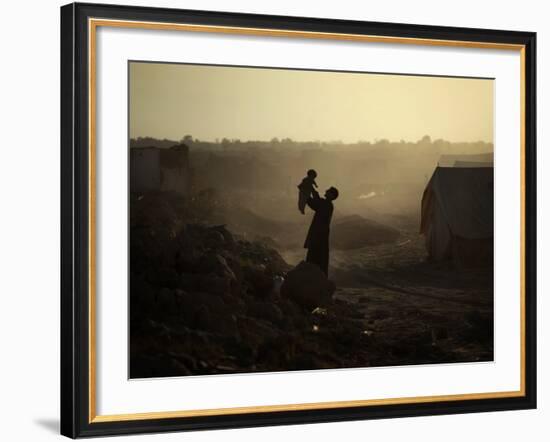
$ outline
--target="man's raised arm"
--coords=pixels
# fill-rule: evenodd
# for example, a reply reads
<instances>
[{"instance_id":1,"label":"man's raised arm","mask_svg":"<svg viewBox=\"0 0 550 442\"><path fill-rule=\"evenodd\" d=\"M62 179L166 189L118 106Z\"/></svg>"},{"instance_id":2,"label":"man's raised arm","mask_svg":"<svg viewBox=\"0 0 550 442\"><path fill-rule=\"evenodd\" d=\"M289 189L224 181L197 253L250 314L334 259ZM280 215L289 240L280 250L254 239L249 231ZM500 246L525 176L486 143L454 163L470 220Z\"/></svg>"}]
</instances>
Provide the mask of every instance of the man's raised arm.
<instances>
[{"instance_id":1,"label":"man's raised arm","mask_svg":"<svg viewBox=\"0 0 550 442\"><path fill-rule=\"evenodd\" d=\"M319 204L321 200L319 194L316 190L312 190L312 196L308 197L307 201L306 201L308 206L313 210L315 211L319 208Z\"/></svg>"}]
</instances>

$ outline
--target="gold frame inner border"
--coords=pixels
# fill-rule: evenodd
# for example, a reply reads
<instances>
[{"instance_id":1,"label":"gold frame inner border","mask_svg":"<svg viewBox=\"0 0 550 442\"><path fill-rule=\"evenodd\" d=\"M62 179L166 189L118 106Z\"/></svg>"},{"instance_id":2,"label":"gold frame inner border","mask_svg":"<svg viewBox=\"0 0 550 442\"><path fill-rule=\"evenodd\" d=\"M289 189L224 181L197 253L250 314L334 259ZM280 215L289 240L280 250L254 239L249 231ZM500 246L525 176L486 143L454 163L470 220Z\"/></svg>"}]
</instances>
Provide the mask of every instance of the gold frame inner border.
<instances>
[{"instance_id":1,"label":"gold frame inner border","mask_svg":"<svg viewBox=\"0 0 550 442\"><path fill-rule=\"evenodd\" d=\"M188 417L212 416L306 410L313 410L403 404L521 397L525 396L525 219L525 83L525 46L520 44L503 44L499 43L366 35L239 27L101 19L89 18L88 23L88 50L89 136L89 235L89 368L89 423L109 422ZM521 220L520 263L520 389L516 391L494 392L396 398L256 406L225 408L101 415L96 414L96 233L96 44L97 27L106 27L193 32L316 39L381 43L508 50L520 52L520 119L520 168Z\"/></svg>"}]
</instances>

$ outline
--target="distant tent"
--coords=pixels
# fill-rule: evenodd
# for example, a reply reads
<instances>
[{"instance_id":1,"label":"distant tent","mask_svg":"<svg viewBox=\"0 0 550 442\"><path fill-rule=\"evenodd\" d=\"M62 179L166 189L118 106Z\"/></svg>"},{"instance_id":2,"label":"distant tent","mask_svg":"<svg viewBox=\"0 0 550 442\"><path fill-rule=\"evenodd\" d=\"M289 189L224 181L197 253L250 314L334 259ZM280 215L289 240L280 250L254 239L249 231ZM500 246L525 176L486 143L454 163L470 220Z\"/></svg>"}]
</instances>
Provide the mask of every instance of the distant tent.
<instances>
[{"instance_id":1,"label":"distant tent","mask_svg":"<svg viewBox=\"0 0 550 442\"><path fill-rule=\"evenodd\" d=\"M421 225L420 232L425 235L426 245L430 259L435 261L452 260L460 267L477 267L493 264L493 167L458 168L452 167L437 167L434 172L423 194L421 210Z\"/></svg>"},{"instance_id":2,"label":"distant tent","mask_svg":"<svg viewBox=\"0 0 550 442\"><path fill-rule=\"evenodd\" d=\"M469 167L493 167L492 163L483 162L467 161L455 161L453 166L456 167L468 168Z\"/></svg>"},{"instance_id":3,"label":"distant tent","mask_svg":"<svg viewBox=\"0 0 550 442\"><path fill-rule=\"evenodd\" d=\"M448 154L446 155L441 155L438 162L438 166L442 167L493 167L494 157L494 153L486 153L482 154L472 154L452 155ZM468 166L467 162L473 165Z\"/></svg>"},{"instance_id":4,"label":"distant tent","mask_svg":"<svg viewBox=\"0 0 550 442\"><path fill-rule=\"evenodd\" d=\"M147 147L130 147L130 191L139 193L150 191L174 191L184 196L188 194L190 185L189 149L187 145L181 144L169 148Z\"/></svg>"}]
</instances>

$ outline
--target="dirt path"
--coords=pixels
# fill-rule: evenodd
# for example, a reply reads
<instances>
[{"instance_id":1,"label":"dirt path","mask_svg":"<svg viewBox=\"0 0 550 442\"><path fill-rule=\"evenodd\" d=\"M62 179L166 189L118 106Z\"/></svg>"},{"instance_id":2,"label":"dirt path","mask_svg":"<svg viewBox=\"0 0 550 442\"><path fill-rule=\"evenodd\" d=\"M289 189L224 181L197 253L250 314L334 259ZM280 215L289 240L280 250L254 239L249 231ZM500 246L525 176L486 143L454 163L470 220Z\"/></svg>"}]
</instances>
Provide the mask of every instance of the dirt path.
<instances>
[{"instance_id":1,"label":"dirt path","mask_svg":"<svg viewBox=\"0 0 550 442\"><path fill-rule=\"evenodd\" d=\"M423 238L415 233L404 233L402 239L394 243L346 251L331 251L330 278L336 282L337 287L336 298L350 303L363 315L364 333L372 338L371 353L371 365L392 365L445 362L486 361L493 359L493 296L492 273L489 269L467 270L458 270L449 265L436 265L426 262ZM303 259L305 250L294 250L283 253L284 258L292 265Z\"/></svg>"}]
</instances>

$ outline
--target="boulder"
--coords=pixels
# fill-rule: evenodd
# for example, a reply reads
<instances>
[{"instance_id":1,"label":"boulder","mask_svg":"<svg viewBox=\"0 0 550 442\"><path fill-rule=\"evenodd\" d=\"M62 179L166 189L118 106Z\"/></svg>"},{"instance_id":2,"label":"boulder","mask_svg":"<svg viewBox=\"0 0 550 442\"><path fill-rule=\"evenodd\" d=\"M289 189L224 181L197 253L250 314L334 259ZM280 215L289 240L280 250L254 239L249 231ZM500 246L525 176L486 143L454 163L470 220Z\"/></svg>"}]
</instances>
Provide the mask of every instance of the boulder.
<instances>
[{"instance_id":1,"label":"boulder","mask_svg":"<svg viewBox=\"0 0 550 442\"><path fill-rule=\"evenodd\" d=\"M225 258L219 254L205 254L202 258L200 264L200 273L212 273L218 276L224 277L232 280L236 280L236 277L233 271L228 264Z\"/></svg>"},{"instance_id":2,"label":"boulder","mask_svg":"<svg viewBox=\"0 0 550 442\"><path fill-rule=\"evenodd\" d=\"M273 278L273 280L271 290L271 297L276 299L280 297L280 295L281 287L284 282L284 277L278 275Z\"/></svg>"},{"instance_id":3,"label":"boulder","mask_svg":"<svg viewBox=\"0 0 550 442\"><path fill-rule=\"evenodd\" d=\"M302 307L311 310L319 306L324 306L330 304L335 290L335 286L333 282L327 279L326 275L316 265L302 261L293 269L288 272L280 290L282 297L290 299Z\"/></svg>"},{"instance_id":4,"label":"boulder","mask_svg":"<svg viewBox=\"0 0 550 442\"><path fill-rule=\"evenodd\" d=\"M164 287L175 288L177 287L178 283L179 276L177 272L173 268L169 267L161 267L157 272L155 276L155 282L159 285Z\"/></svg>"},{"instance_id":5,"label":"boulder","mask_svg":"<svg viewBox=\"0 0 550 442\"><path fill-rule=\"evenodd\" d=\"M234 315L230 315L228 311L220 311L214 307L203 304L199 306L199 307L195 313L194 320L194 328L206 331L211 333L220 334L224 336L234 336L238 333L236 321L236 317Z\"/></svg>"},{"instance_id":6,"label":"boulder","mask_svg":"<svg viewBox=\"0 0 550 442\"><path fill-rule=\"evenodd\" d=\"M248 309L247 311L248 315L253 316L257 318L265 320L277 325L281 323L283 319L283 314L281 310L277 305L272 302L260 301L253 301L248 305Z\"/></svg>"},{"instance_id":7,"label":"boulder","mask_svg":"<svg viewBox=\"0 0 550 442\"><path fill-rule=\"evenodd\" d=\"M236 243L234 238L232 234L225 226L226 225L218 225L210 228L215 231L220 233L223 237L224 241L224 247L227 249L231 250L234 248Z\"/></svg>"},{"instance_id":8,"label":"boulder","mask_svg":"<svg viewBox=\"0 0 550 442\"><path fill-rule=\"evenodd\" d=\"M265 299L270 296L273 284L273 277L264 264L260 264L258 265L247 265L243 267L243 272L244 278L251 290L251 294L260 299Z\"/></svg>"},{"instance_id":9,"label":"boulder","mask_svg":"<svg viewBox=\"0 0 550 442\"><path fill-rule=\"evenodd\" d=\"M200 291L212 294L223 295L231 292L231 284L233 280L228 276L219 276L213 273L209 274L198 275L199 287L198 287Z\"/></svg>"},{"instance_id":10,"label":"boulder","mask_svg":"<svg viewBox=\"0 0 550 442\"><path fill-rule=\"evenodd\" d=\"M147 317L155 306L155 303L157 288L148 283L145 279L131 272L130 275L130 313L132 317Z\"/></svg>"},{"instance_id":11,"label":"boulder","mask_svg":"<svg viewBox=\"0 0 550 442\"><path fill-rule=\"evenodd\" d=\"M182 272L196 272L200 269L203 257L202 252L188 245L187 245L179 249L175 257L176 264L176 269Z\"/></svg>"},{"instance_id":12,"label":"boulder","mask_svg":"<svg viewBox=\"0 0 550 442\"><path fill-rule=\"evenodd\" d=\"M195 291L199 290L200 282L200 276L192 273L181 273L179 277L179 287L184 290Z\"/></svg>"},{"instance_id":13,"label":"boulder","mask_svg":"<svg viewBox=\"0 0 550 442\"><path fill-rule=\"evenodd\" d=\"M219 250L225 246L225 238L221 232L215 229L209 229L204 236L203 241L203 245L210 249Z\"/></svg>"}]
</instances>

